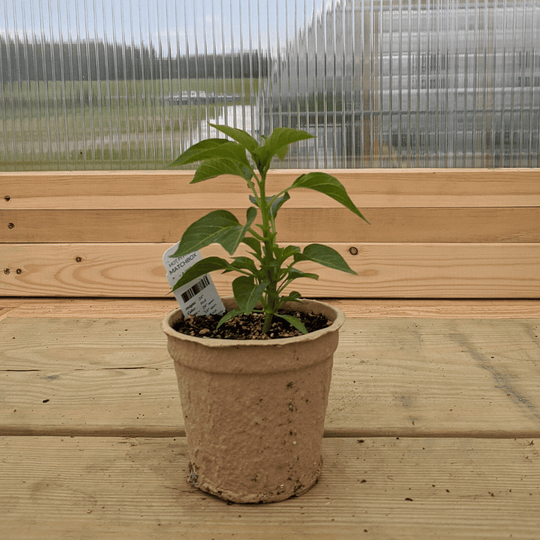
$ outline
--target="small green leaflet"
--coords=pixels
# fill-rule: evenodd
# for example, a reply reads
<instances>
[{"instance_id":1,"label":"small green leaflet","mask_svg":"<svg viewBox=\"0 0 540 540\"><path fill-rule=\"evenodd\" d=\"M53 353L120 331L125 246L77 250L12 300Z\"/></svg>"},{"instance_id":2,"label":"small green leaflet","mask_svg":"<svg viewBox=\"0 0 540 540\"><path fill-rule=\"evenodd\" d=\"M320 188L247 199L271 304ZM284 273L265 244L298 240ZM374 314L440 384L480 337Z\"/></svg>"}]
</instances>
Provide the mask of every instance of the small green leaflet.
<instances>
[{"instance_id":1,"label":"small green leaflet","mask_svg":"<svg viewBox=\"0 0 540 540\"><path fill-rule=\"evenodd\" d=\"M283 147L287 147L291 144L299 141L313 138L314 136L303 131L283 127L279 127L274 129L272 133L265 142L263 146L263 149L272 155L279 154Z\"/></svg>"},{"instance_id":2,"label":"small green leaflet","mask_svg":"<svg viewBox=\"0 0 540 540\"><path fill-rule=\"evenodd\" d=\"M287 190L283 195L275 199L270 208L269 213L271 217L275 218L280 207L291 198ZM257 204L256 199L250 194L249 199L253 204ZM270 196L265 198L268 205L274 197Z\"/></svg>"},{"instance_id":3,"label":"small green leaflet","mask_svg":"<svg viewBox=\"0 0 540 540\"><path fill-rule=\"evenodd\" d=\"M241 309L243 313L247 315L252 312L255 307L260 300L263 293L270 281L265 281L256 286L253 279L246 276L242 276L233 281L233 289L234 297L238 305L239 309Z\"/></svg>"},{"instance_id":4,"label":"small green leaflet","mask_svg":"<svg viewBox=\"0 0 540 540\"><path fill-rule=\"evenodd\" d=\"M290 245L283 248L277 247L275 253L276 253L276 257L280 263L280 264L290 257L297 253L300 253L300 247Z\"/></svg>"},{"instance_id":5,"label":"small green leaflet","mask_svg":"<svg viewBox=\"0 0 540 540\"><path fill-rule=\"evenodd\" d=\"M244 269L249 271L253 275L257 275L258 271L254 262L250 257L241 256L237 257L234 257L230 265L230 271L237 269Z\"/></svg>"},{"instance_id":6,"label":"small green leaflet","mask_svg":"<svg viewBox=\"0 0 540 540\"><path fill-rule=\"evenodd\" d=\"M278 313L275 315L285 320L295 328L304 334L307 334L308 332L304 324L297 318L293 316Z\"/></svg>"},{"instance_id":7,"label":"small green leaflet","mask_svg":"<svg viewBox=\"0 0 540 540\"><path fill-rule=\"evenodd\" d=\"M288 145L302 140L314 138L314 136L303 131L287 128L279 127L274 129L271 135L265 140L263 145L257 148L251 152L253 156L258 158L262 167L268 167L273 156L277 154L280 160L284 159L288 151Z\"/></svg>"},{"instance_id":8,"label":"small green leaflet","mask_svg":"<svg viewBox=\"0 0 540 540\"><path fill-rule=\"evenodd\" d=\"M260 242L252 236L248 236L243 238L242 242L252 249L255 255L258 258L262 257L262 253L261 246Z\"/></svg>"},{"instance_id":9,"label":"small green leaflet","mask_svg":"<svg viewBox=\"0 0 540 540\"><path fill-rule=\"evenodd\" d=\"M291 291L286 297L282 297L281 300L283 303L288 302L299 302L302 297L302 296L299 292L295 291Z\"/></svg>"},{"instance_id":10,"label":"small green leaflet","mask_svg":"<svg viewBox=\"0 0 540 540\"><path fill-rule=\"evenodd\" d=\"M289 280L293 280L301 278L304 278L316 280L320 279L318 274L310 273L306 273L299 270L295 268L294 268L289 271L288 278Z\"/></svg>"},{"instance_id":11,"label":"small green leaflet","mask_svg":"<svg viewBox=\"0 0 540 540\"><path fill-rule=\"evenodd\" d=\"M216 329L218 329L226 322L243 313L241 309L237 308L234 309L226 313L220 320L216 327Z\"/></svg>"}]
</instances>

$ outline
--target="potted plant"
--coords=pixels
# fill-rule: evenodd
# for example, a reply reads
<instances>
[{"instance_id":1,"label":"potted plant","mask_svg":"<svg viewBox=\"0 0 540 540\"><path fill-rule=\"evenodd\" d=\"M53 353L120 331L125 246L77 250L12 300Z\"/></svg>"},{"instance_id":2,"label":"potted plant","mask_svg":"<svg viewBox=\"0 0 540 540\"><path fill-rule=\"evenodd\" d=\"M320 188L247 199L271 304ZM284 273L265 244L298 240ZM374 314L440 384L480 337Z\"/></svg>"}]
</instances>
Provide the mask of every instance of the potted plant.
<instances>
[{"instance_id":1,"label":"potted plant","mask_svg":"<svg viewBox=\"0 0 540 540\"><path fill-rule=\"evenodd\" d=\"M173 257L182 257L214 243L220 243L232 258L209 257L201 260L188 269L174 287L178 288L212 271L235 272L240 275L232 282L233 297L223 299L227 311L223 316L186 318L180 309L173 310L162 322L168 341L168 349L175 362L190 457L190 479L202 490L234 502L273 502L306 492L318 479L322 466L321 450L333 357L344 316L340 310L320 302L305 300L289 286L298 278L318 279L317 275L296 268L303 261L313 261L334 269L355 274L340 254L328 246L312 244L303 248L279 245L275 216L290 197L289 191L299 188L312 189L331 197L363 219L341 183L332 175L316 171L301 175L287 188L276 194L268 194L266 179L274 155L283 160L290 144L313 137L306 132L279 127L260 143L244 131L227 126L211 125L230 139L212 138L193 145L175 160L171 167L200 162L191 184L226 174L238 175L245 180L252 206L248 207L245 224L227 210L215 210L187 227ZM233 329L241 329L248 336L235 337ZM241 245L246 254L234 255Z\"/></svg>"}]
</instances>

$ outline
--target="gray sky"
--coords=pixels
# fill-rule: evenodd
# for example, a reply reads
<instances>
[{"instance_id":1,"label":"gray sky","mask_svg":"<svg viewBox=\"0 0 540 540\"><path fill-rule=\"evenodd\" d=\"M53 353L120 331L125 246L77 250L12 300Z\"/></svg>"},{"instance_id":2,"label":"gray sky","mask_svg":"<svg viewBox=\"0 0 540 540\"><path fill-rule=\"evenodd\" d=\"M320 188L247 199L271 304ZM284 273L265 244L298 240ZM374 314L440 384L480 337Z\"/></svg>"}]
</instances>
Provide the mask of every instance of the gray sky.
<instances>
[{"instance_id":1,"label":"gray sky","mask_svg":"<svg viewBox=\"0 0 540 540\"><path fill-rule=\"evenodd\" d=\"M101 39L139 44L152 42L155 46L170 47L174 55L179 48L182 54L188 42L191 52L197 46L200 54L204 52L205 43L209 52L236 50L282 45L294 36L296 29L305 27L307 21L312 20L314 10L319 13L325 3L331 5L335 0L73 0L4 0L0 5L0 33L17 36L21 39L59 39L76 41L78 37L82 39Z\"/></svg>"}]
</instances>

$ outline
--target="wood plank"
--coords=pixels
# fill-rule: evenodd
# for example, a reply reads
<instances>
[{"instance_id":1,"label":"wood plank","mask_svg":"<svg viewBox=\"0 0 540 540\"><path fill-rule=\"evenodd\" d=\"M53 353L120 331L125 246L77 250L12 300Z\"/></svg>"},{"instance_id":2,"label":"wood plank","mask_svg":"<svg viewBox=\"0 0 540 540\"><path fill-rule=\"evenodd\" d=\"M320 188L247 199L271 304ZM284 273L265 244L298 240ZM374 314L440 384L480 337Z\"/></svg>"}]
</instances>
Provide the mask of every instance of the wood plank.
<instances>
[{"instance_id":1,"label":"wood plank","mask_svg":"<svg viewBox=\"0 0 540 540\"><path fill-rule=\"evenodd\" d=\"M353 276L305 262L299 268L320 274L320 281L298 280L296 287L305 297L383 298L540 298L540 244L344 244L329 244L341 254L359 275ZM119 297L164 297L168 292L164 269L161 264L162 254L171 244L134 244L12 244L3 246L0 256L0 265L5 271L0 274L0 295L8 296ZM220 294L228 295L233 276L214 274L213 278ZM213 245L205 249L205 256L227 256L221 246ZM348 252L351 247L358 251L356 256Z\"/></svg>"},{"instance_id":2,"label":"wood plank","mask_svg":"<svg viewBox=\"0 0 540 540\"><path fill-rule=\"evenodd\" d=\"M194 171L79 171L74 172L9 172L0 173L0 191L2 195L0 202L2 208L73 208L79 199L102 197L141 197L142 208L148 208L148 197L174 196L180 193L246 193L244 180L231 176L222 176L207 182L189 185ZM540 169L412 169L347 169L326 171L338 177L352 195L375 195L414 196L418 202L424 196L484 196L488 194L495 196L540 196ZM268 176L268 185L270 190L280 191L290 185L304 170L271 170ZM57 201L68 201L62 207Z\"/></svg>"},{"instance_id":3,"label":"wood plank","mask_svg":"<svg viewBox=\"0 0 540 540\"><path fill-rule=\"evenodd\" d=\"M414 436L491 437L540 436L540 371L539 342L540 320L348 319L341 333L340 344L335 356L333 378L326 421L326 436ZM158 321L110 319L26 319L6 318L0 324L0 434L62 434L156 436L183 434L182 416L174 371Z\"/></svg>"},{"instance_id":4,"label":"wood plank","mask_svg":"<svg viewBox=\"0 0 540 540\"><path fill-rule=\"evenodd\" d=\"M457 299L446 300L384 299L339 299L325 298L324 301L338 307L350 318L421 318L444 319L452 318L467 319L540 319L540 300L499 300L485 299L479 300ZM2 297L0 301L0 305L5 306L2 317L27 318L85 318L160 319L177 305L174 298L159 300L148 298L139 299L103 298L86 299L82 298L14 298Z\"/></svg>"},{"instance_id":5,"label":"wood plank","mask_svg":"<svg viewBox=\"0 0 540 540\"><path fill-rule=\"evenodd\" d=\"M372 226L364 223L348 210L342 207L323 208L319 207L299 208L288 203L279 213L277 226L282 242L296 241L325 243L346 242L440 242L540 242L540 207L425 208L408 208L394 207L361 209ZM0 227L0 242L7 243L154 242L176 242L189 225L213 209L224 207L221 199L214 208L193 209L187 205L177 209L97 210L82 209L50 210L3 210L3 222L13 224L13 228ZM239 220L245 221L245 208L233 211Z\"/></svg>"},{"instance_id":6,"label":"wood plank","mask_svg":"<svg viewBox=\"0 0 540 540\"><path fill-rule=\"evenodd\" d=\"M96 540L104 538L218 540L234 538L241 540L284 538L351 539L374 537L379 539L422 538L468 539L536 539L540 525L540 471L539 440L419 439L364 438L362 444L356 439L326 439L323 444L324 470L317 485L302 497L270 505L229 505L186 484L188 461L185 438L142 439L31 437L5 437L1 441L0 481L2 485L0 525L4 537L46 540L90 538Z\"/></svg>"},{"instance_id":7,"label":"wood plank","mask_svg":"<svg viewBox=\"0 0 540 540\"><path fill-rule=\"evenodd\" d=\"M540 319L540 300L493 300L489 299L479 300L458 299L448 300L420 300L372 299L328 299L329 302L342 310L348 318L417 318L440 319Z\"/></svg>"},{"instance_id":8,"label":"wood plank","mask_svg":"<svg viewBox=\"0 0 540 540\"><path fill-rule=\"evenodd\" d=\"M9 312L12 311L12 308L4 307L5 308L0 307L0 321L7 317Z\"/></svg>"},{"instance_id":9,"label":"wood plank","mask_svg":"<svg viewBox=\"0 0 540 540\"><path fill-rule=\"evenodd\" d=\"M7 306L4 317L23 318L80 318L143 319L161 320L170 311L179 305L174 297L161 300L145 298L141 299L99 298L90 299L70 298L5 298L0 298L0 305ZM512 309L512 312L526 313L520 309Z\"/></svg>"},{"instance_id":10,"label":"wood plank","mask_svg":"<svg viewBox=\"0 0 540 540\"><path fill-rule=\"evenodd\" d=\"M193 191L189 185L186 189L179 189L177 193L162 195L154 193L147 195L133 195L126 185L126 192L120 195L108 196L101 193L87 196L35 198L16 204L7 203L0 206L7 210L125 210L171 210L176 209L209 210L218 208L241 209L248 207L248 193L246 189L236 190L232 187L226 186L223 191L216 189L210 192ZM540 206L540 194L492 194L488 192L473 195L417 194L411 195L380 192L374 193L355 193L356 189L349 189L351 198L358 207L365 209L388 208L425 208L532 207ZM326 196L308 189L300 188L291 192L291 199L286 206L306 209L311 208L337 208L338 204ZM279 192L276 187L270 194Z\"/></svg>"}]
</instances>

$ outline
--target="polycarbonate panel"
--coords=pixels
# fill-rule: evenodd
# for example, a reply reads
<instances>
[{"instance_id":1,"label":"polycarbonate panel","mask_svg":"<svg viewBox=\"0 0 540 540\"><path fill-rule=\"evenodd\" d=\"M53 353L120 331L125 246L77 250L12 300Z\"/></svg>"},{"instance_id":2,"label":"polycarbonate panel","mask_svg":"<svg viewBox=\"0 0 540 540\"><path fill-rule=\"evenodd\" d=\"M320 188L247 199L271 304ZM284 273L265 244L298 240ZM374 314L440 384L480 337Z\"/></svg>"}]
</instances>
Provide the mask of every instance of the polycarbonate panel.
<instances>
[{"instance_id":1,"label":"polycarbonate panel","mask_svg":"<svg viewBox=\"0 0 540 540\"><path fill-rule=\"evenodd\" d=\"M317 137L294 148L281 166L289 168L408 167L538 167L540 96L540 9L536 0L99 0L4 0L0 6L0 170L145 169L161 169L190 144L216 134L209 124L215 122L243 128L256 136L267 135L274 126L290 126L308 130Z\"/></svg>"}]
</instances>

